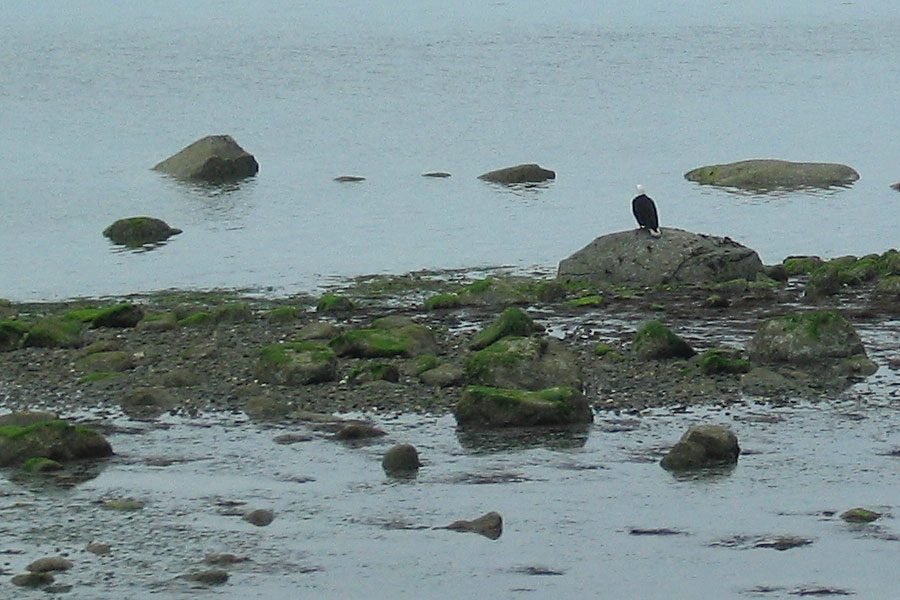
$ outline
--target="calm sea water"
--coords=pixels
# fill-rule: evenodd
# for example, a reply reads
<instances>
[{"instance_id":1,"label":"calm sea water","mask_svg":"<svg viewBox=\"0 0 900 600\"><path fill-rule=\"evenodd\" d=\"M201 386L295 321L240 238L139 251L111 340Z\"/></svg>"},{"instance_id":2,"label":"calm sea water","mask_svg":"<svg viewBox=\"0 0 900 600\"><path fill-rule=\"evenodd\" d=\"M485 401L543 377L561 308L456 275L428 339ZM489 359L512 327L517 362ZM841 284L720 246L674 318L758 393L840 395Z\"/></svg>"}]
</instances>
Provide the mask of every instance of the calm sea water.
<instances>
[{"instance_id":1,"label":"calm sea water","mask_svg":"<svg viewBox=\"0 0 900 600\"><path fill-rule=\"evenodd\" d=\"M495 265L552 266L599 235L633 227L629 201L638 182L657 199L663 225L736 238L773 263L793 253L862 254L900 245L899 195L888 187L900 178L900 141L893 126L900 89L900 15L890 1L796 3L697 1L682 3L406 1L376 2L215 1L131 3L95 0L63 3L36 1L3 8L0 18L0 258L0 296L18 300L118 294L174 287L252 287L279 293L314 289L330 278L368 273ZM853 188L826 193L748 197L685 182L683 173L696 166L756 157L848 163L863 175ZM202 136L230 133L261 163L259 176L231 189L210 190L181 184L150 170L151 166ZM134 215L155 215L185 232L151 252L120 252L100 234L113 220ZM498 188L475 179L483 171L531 161L558 171L557 181L526 192ZM339 175L365 176L360 184L335 184ZM450 179L422 178L434 169L453 173Z\"/></svg>"}]
</instances>

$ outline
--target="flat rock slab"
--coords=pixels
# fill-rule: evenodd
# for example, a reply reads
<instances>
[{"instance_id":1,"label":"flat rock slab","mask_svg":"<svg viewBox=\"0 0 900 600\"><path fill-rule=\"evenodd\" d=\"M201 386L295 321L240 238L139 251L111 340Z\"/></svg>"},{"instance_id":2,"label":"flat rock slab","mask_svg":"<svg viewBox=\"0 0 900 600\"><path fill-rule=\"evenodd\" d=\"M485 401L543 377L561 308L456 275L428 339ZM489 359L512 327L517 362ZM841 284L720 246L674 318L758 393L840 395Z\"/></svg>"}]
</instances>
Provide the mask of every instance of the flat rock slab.
<instances>
[{"instance_id":1,"label":"flat rock slab","mask_svg":"<svg viewBox=\"0 0 900 600\"><path fill-rule=\"evenodd\" d=\"M477 178L486 181L503 184L538 183L551 179L555 179L556 175L554 171L543 168L536 164L530 163L500 169L482 174Z\"/></svg>"},{"instance_id":2,"label":"flat rock slab","mask_svg":"<svg viewBox=\"0 0 900 600\"><path fill-rule=\"evenodd\" d=\"M567 281L645 286L680 283L713 283L741 279L753 280L763 267L761 260L755 251L728 238L705 235L672 228L661 228L662 236L654 239L644 230L623 231L602 236L559 263L558 278Z\"/></svg>"},{"instance_id":3,"label":"flat rock slab","mask_svg":"<svg viewBox=\"0 0 900 600\"><path fill-rule=\"evenodd\" d=\"M755 191L765 191L780 189L824 188L850 185L859 179L859 173L847 165L832 163L793 162L771 159L755 159L731 163L710 165L691 170L684 175L686 179L702 184L737 188Z\"/></svg>"},{"instance_id":4,"label":"flat rock slab","mask_svg":"<svg viewBox=\"0 0 900 600\"><path fill-rule=\"evenodd\" d=\"M256 159L248 153L229 135L211 135L198 140L167 159L152 167L180 179L205 181L211 183L218 183L236 180L255 175L260 170Z\"/></svg>"}]
</instances>

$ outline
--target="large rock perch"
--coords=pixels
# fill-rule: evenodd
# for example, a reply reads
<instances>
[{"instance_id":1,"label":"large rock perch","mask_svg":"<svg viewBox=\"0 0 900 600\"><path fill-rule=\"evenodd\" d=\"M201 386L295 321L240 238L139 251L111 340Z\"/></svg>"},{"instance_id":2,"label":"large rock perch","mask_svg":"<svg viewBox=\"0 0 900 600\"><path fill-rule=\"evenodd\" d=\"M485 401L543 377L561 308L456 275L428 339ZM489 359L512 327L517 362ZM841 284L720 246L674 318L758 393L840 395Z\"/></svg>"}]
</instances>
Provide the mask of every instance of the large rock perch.
<instances>
[{"instance_id":1,"label":"large rock perch","mask_svg":"<svg viewBox=\"0 0 900 600\"><path fill-rule=\"evenodd\" d=\"M662 228L662 238L651 238L645 231L631 230L601 236L582 249L559 263L558 278L569 281L647 286L662 284L689 283L717 283L741 278L753 280L763 268L762 262L755 251L727 238L704 235L671 228Z\"/></svg>"},{"instance_id":2,"label":"large rock perch","mask_svg":"<svg viewBox=\"0 0 900 600\"><path fill-rule=\"evenodd\" d=\"M543 168L536 164L530 163L500 169L482 174L477 178L486 181L503 184L539 183L547 180L554 179L556 175L554 171Z\"/></svg>"},{"instance_id":3,"label":"large rock perch","mask_svg":"<svg viewBox=\"0 0 900 600\"><path fill-rule=\"evenodd\" d=\"M157 164L154 168L180 179L204 181L210 183L219 183L238 180L255 175L259 171L259 166L255 158L238 145L232 137L227 135L214 135L200 139L169 158Z\"/></svg>"},{"instance_id":4,"label":"large rock perch","mask_svg":"<svg viewBox=\"0 0 900 600\"><path fill-rule=\"evenodd\" d=\"M771 159L755 159L731 163L705 166L692 170L685 174L686 179L702 184L739 188L754 191L764 191L780 189L827 188L837 186L848 186L859 179L859 173L847 165L832 163L816 163L794 162Z\"/></svg>"}]
</instances>

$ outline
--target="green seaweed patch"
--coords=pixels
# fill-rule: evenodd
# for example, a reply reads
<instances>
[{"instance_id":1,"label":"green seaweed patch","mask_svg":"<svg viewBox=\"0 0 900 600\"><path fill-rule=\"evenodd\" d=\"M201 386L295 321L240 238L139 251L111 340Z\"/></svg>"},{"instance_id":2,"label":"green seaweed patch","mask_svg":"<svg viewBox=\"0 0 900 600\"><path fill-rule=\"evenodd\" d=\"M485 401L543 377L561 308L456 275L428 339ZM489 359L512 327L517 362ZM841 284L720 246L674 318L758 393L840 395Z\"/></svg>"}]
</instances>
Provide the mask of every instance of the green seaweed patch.
<instances>
[{"instance_id":1,"label":"green seaweed patch","mask_svg":"<svg viewBox=\"0 0 900 600\"><path fill-rule=\"evenodd\" d=\"M487 400L505 408L512 408L526 402L550 405L563 410L571 410L571 399L580 393L572 387L556 387L533 391L472 385L466 388L466 393L473 401L482 401Z\"/></svg>"},{"instance_id":2,"label":"green seaweed patch","mask_svg":"<svg viewBox=\"0 0 900 600\"><path fill-rule=\"evenodd\" d=\"M785 259L782 263L788 276L793 276L812 273L811 272L820 266L825 262L817 256L804 256L802 257L790 257Z\"/></svg>"},{"instance_id":3,"label":"green seaweed patch","mask_svg":"<svg viewBox=\"0 0 900 600\"><path fill-rule=\"evenodd\" d=\"M849 523L869 523L874 521L881 517L881 513L877 513L868 509L857 507L841 513L840 518Z\"/></svg>"},{"instance_id":4,"label":"green seaweed patch","mask_svg":"<svg viewBox=\"0 0 900 600\"><path fill-rule=\"evenodd\" d=\"M749 372L751 368L750 360L738 358L733 358L731 352L721 349L709 349L702 354L699 359L699 365L701 370L708 375L725 373L728 374L737 374Z\"/></svg>"},{"instance_id":5,"label":"green seaweed patch","mask_svg":"<svg viewBox=\"0 0 900 600\"><path fill-rule=\"evenodd\" d=\"M105 501L100 505L104 508L111 510L127 512L142 510L147 505L144 501L128 498L123 499L116 499Z\"/></svg>"},{"instance_id":6,"label":"green seaweed patch","mask_svg":"<svg viewBox=\"0 0 900 600\"><path fill-rule=\"evenodd\" d=\"M323 313L339 313L352 311L355 307L354 303L346 296L330 293L326 293L320 298L316 304L316 311Z\"/></svg>"},{"instance_id":7,"label":"green seaweed patch","mask_svg":"<svg viewBox=\"0 0 900 600\"><path fill-rule=\"evenodd\" d=\"M23 339L23 345L31 347L69 347L78 346L81 342L82 323L53 317L47 317L38 321L31 326Z\"/></svg>"},{"instance_id":8,"label":"green seaweed patch","mask_svg":"<svg viewBox=\"0 0 900 600\"><path fill-rule=\"evenodd\" d=\"M0 322L0 351L11 350L16 348L26 335L29 329L27 325L17 320L4 320Z\"/></svg>"},{"instance_id":9,"label":"green seaweed patch","mask_svg":"<svg viewBox=\"0 0 900 600\"><path fill-rule=\"evenodd\" d=\"M615 352L616 348L610 345L600 343L602 344L597 344L594 348L594 355L598 356L603 357L611 353L611 352Z\"/></svg>"},{"instance_id":10,"label":"green seaweed patch","mask_svg":"<svg viewBox=\"0 0 900 600\"><path fill-rule=\"evenodd\" d=\"M245 302L232 302L225 304L216 306L212 308L210 312L211 316L216 323L236 323L245 322L251 320L253 315L250 305Z\"/></svg>"},{"instance_id":11,"label":"green seaweed patch","mask_svg":"<svg viewBox=\"0 0 900 600\"><path fill-rule=\"evenodd\" d=\"M39 432L43 429L73 430L80 434L93 435L97 434L92 429L82 426L76 425L64 420L54 419L31 424L27 426L18 426L12 425L0 426L0 436L11 440L32 435Z\"/></svg>"},{"instance_id":12,"label":"green seaweed patch","mask_svg":"<svg viewBox=\"0 0 900 600\"><path fill-rule=\"evenodd\" d=\"M513 306L505 309L496 321L477 334L469 346L474 349L481 349L486 347L498 340L510 336L530 336L537 328L533 320L524 310L518 307Z\"/></svg>"},{"instance_id":13,"label":"green seaweed patch","mask_svg":"<svg viewBox=\"0 0 900 600\"><path fill-rule=\"evenodd\" d=\"M790 324L792 329L797 329L801 328L810 336L815 339L820 339L822 334L822 330L834 323L844 321L843 317L832 311L811 311L809 312L793 314L775 318L781 319Z\"/></svg>"},{"instance_id":14,"label":"green seaweed patch","mask_svg":"<svg viewBox=\"0 0 900 600\"><path fill-rule=\"evenodd\" d=\"M695 353L688 343L674 333L658 320L652 320L643 325L636 335L633 343L636 353L644 358L687 358L693 356Z\"/></svg>"},{"instance_id":15,"label":"green seaweed patch","mask_svg":"<svg viewBox=\"0 0 900 600\"><path fill-rule=\"evenodd\" d=\"M291 306L283 306L272 309L265 314L265 318L272 323L288 323L295 320L300 316L301 312L299 308Z\"/></svg>"},{"instance_id":16,"label":"green seaweed patch","mask_svg":"<svg viewBox=\"0 0 900 600\"><path fill-rule=\"evenodd\" d=\"M285 364L291 360L290 354L295 353L311 353L311 357L316 361L328 361L334 358L335 354L333 350L324 344L308 341L296 341L292 342L285 342L268 345L262 348L259 355L261 360L273 364Z\"/></svg>"},{"instance_id":17,"label":"green seaweed patch","mask_svg":"<svg viewBox=\"0 0 900 600\"><path fill-rule=\"evenodd\" d=\"M415 375L419 375L424 372L436 368L440 363L439 359L434 354L424 354L414 358L412 361L412 370Z\"/></svg>"},{"instance_id":18,"label":"green seaweed patch","mask_svg":"<svg viewBox=\"0 0 900 600\"><path fill-rule=\"evenodd\" d=\"M456 308L462 305L462 301L457 293L442 293L431 296L424 301L424 308L427 310L436 310L441 309Z\"/></svg>"},{"instance_id":19,"label":"green seaweed patch","mask_svg":"<svg viewBox=\"0 0 900 600\"><path fill-rule=\"evenodd\" d=\"M63 469L63 465L57 461L48 458L40 457L34 457L25 461L22 466L23 471L34 474L39 473L44 473L62 470Z\"/></svg>"},{"instance_id":20,"label":"green seaweed patch","mask_svg":"<svg viewBox=\"0 0 900 600\"><path fill-rule=\"evenodd\" d=\"M464 291L470 294L482 294L491 290L496 285L496 279L489 277L483 279L474 281L466 286Z\"/></svg>"},{"instance_id":21,"label":"green seaweed patch","mask_svg":"<svg viewBox=\"0 0 900 600\"><path fill-rule=\"evenodd\" d=\"M590 295L568 300L564 304L565 306L577 308L581 308L602 307L606 305L606 300L603 296L597 295Z\"/></svg>"},{"instance_id":22,"label":"green seaweed patch","mask_svg":"<svg viewBox=\"0 0 900 600\"><path fill-rule=\"evenodd\" d=\"M201 326L213 322L213 317L211 313L204 311L199 311L191 314L184 318L179 320L178 324L182 326Z\"/></svg>"}]
</instances>

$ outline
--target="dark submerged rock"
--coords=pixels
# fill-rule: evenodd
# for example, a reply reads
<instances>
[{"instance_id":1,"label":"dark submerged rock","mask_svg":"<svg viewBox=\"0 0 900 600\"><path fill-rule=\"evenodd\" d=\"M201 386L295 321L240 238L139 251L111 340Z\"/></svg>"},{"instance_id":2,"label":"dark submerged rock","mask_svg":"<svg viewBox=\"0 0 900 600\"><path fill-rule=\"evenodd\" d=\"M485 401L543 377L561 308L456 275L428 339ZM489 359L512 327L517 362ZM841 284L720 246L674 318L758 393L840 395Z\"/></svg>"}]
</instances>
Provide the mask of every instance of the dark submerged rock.
<instances>
[{"instance_id":1,"label":"dark submerged rock","mask_svg":"<svg viewBox=\"0 0 900 600\"><path fill-rule=\"evenodd\" d=\"M549 425L562 425L588 423L593 422L593 413L587 399L577 389L569 387L550 388L532 392L521 390L492 388L480 386L469 386L460 398L453 412L459 426L486 428Z\"/></svg>"},{"instance_id":2,"label":"dark submerged rock","mask_svg":"<svg viewBox=\"0 0 900 600\"><path fill-rule=\"evenodd\" d=\"M152 167L180 179L204 181L210 183L219 183L238 180L257 174L259 166L255 158L238 145L230 135L211 135L196 141L169 158Z\"/></svg>"},{"instance_id":3,"label":"dark submerged rock","mask_svg":"<svg viewBox=\"0 0 900 600\"><path fill-rule=\"evenodd\" d=\"M164 221L153 217L139 216L117 220L103 231L103 235L115 243L131 247L135 247L162 242L174 235L182 233L181 229L171 227Z\"/></svg>"},{"instance_id":4,"label":"dark submerged rock","mask_svg":"<svg viewBox=\"0 0 900 600\"><path fill-rule=\"evenodd\" d=\"M639 229L614 233L599 237L585 247L560 262L557 277L563 281L651 286L661 284L696 283L716 283L739 279L754 280L764 266L756 252L730 239L693 233L678 229L663 227L661 237L655 239Z\"/></svg>"},{"instance_id":5,"label":"dark submerged rock","mask_svg":"<svg viewBox=\"0 0 900 600\"><path fill-rule=\"evenodd\" d=\"M500 169L482 174L478 178L490 182L504 184L531 183L538 183L551 179L555 179L556 175L554 171L543 168L536 164L530 163Z\"/></svg>"},{"instance_id":6,"label":"dark submerged rock","mask_svg":"<svg viewBox=\"0 0 900 600\"><path fill-rule=\"evenodd\" d=\"M849 166L832 163L808 163L769 159L754 159L731 163L705 166L692 170L685 174L686 179L702 184L739 188L756 191L765 191L777 189L825 188L836 186L847 186L859 179L859 174Z\"/></svg>"},{"instance_id":7,"label":"dark submerged rock","mask_svg":"<svg viewBox=\"0 0 900 600\"><path fill-rule=\"evenodd\" d=\"M700 469L711 467L736 464L740 451L736 435L729 429L718 425L693 425L662 459L660 463L663 468L672 471L680 471Z\"/></svg>"}]
</instances>

